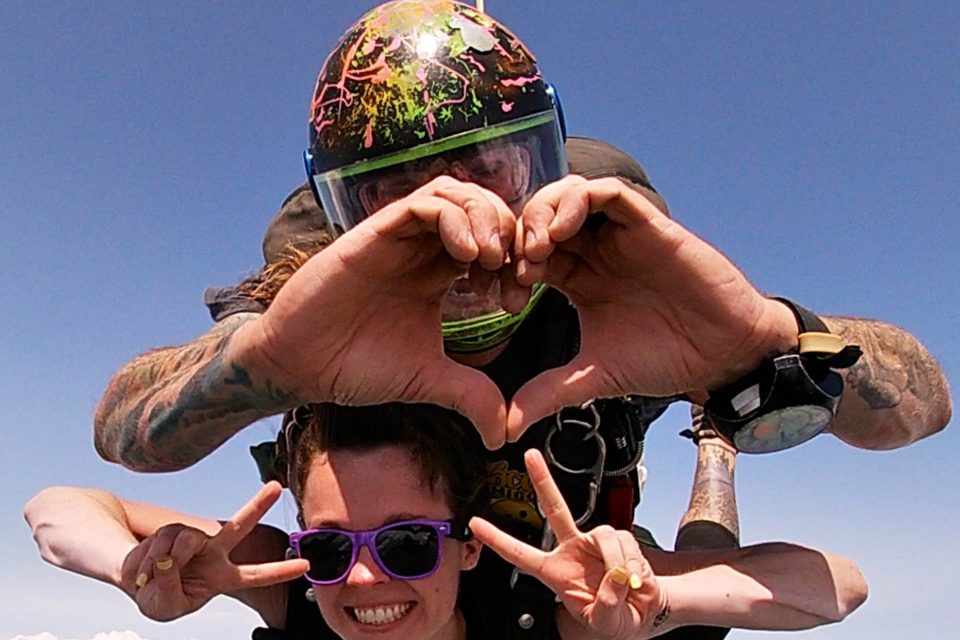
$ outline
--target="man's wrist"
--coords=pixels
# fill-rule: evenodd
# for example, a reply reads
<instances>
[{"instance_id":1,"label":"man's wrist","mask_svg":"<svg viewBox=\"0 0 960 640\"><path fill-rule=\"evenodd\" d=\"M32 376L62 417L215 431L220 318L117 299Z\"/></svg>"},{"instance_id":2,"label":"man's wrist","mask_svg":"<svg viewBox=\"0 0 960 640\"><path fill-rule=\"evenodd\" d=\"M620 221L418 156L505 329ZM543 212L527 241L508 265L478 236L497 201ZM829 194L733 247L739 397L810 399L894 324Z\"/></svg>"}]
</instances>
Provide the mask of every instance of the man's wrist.
<instances>
[{"instance_id":1,"label":"man's wrist","mask_svg":"<svg viewBox=\"0 0 960 640\"><path fill-rule=\"evenodd\" d=\"M279 362L269 356L269 341L265 334L261 315L244 314L244 321L236 328L225 350L223 361L223 377L225 385L234 386L241 391L251 409L262 411L267 415L274 415L296 407L302 403L291 390L292 384L283 378L283 370Z\"/></svg>"},{"instance_id":2,"label":"man's wrist","mask_svg":"<svg viewBox=\"0 0 960 640\"><path fill-rule=\"evenodd\" d=\"M709 390L725 387L753 371L765 361L775 356L796 350L798 343L798 324L792 312L783 302L770 298L763 298L763 311L753 333L753 337L736 355L736 360L727 364L710 383L708 389L687 392L691 399L699 404L704 404Z\"/></svg>"},{"instance_id":3,"label":"man's wrist","mask_svg":"<svg viewBox=\"0 0 960 640\"><path fill-rule=\"evenodd\" d=\"M741 452L762 453L777 451L800 444L824 431L836 414L843 388L843 378L833 369L850 367L860 357L861 351L857 345L844 345L841 338L829 332L824 322L812 312L787 299L773 299L769 301L790 313L798 335L790 347L772 353L760 362L755 369L727 385L710 390L710 396L704 407L706 416L717 431Z\"/></svg>"}]
</instances>

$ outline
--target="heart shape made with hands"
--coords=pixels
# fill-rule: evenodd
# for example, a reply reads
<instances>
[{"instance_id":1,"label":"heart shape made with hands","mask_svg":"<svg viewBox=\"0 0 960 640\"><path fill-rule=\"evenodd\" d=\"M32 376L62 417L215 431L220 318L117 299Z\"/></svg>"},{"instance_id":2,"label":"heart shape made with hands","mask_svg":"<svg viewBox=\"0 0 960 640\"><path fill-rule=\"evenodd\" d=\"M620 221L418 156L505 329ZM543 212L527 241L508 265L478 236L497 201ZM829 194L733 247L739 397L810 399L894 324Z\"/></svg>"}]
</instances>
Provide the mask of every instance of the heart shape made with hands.
<instances>
[{"instance_id":1,"label":"heart shape made with hands","mask_svg":"<svg viewBox=\"0 0 960 640\"><path fill-rule=\"evenodd\" d=\"M490 449L518 439L530 424L567 406L575 406L594 398L628 395L666 396L712 388L752 370L770 352L796 340L796 323L786 306L765 298L727 258L661 212L648 199L616 178L592 180L573 175L537 190L518 219L501 199L485 189L442 176L364 220L306 263L281 290L263 318L270 363L284 363L277 379L298 398L347 404L369 404L394 401L429 402L456 410L474 422ZM540 281L562 292L576 306L581 328L581 349L568 365L548 370L528 381L515 393L509 408L496 385L467 358L460 364L444 353L439 333L441 302L455 278L482 272L499 274L505 307L514 312L523 306L532 284ZM322 318L326 331L318 332L316 318ZM602 214L602 224L586 224Z\"/></svg>"}]
</instances>

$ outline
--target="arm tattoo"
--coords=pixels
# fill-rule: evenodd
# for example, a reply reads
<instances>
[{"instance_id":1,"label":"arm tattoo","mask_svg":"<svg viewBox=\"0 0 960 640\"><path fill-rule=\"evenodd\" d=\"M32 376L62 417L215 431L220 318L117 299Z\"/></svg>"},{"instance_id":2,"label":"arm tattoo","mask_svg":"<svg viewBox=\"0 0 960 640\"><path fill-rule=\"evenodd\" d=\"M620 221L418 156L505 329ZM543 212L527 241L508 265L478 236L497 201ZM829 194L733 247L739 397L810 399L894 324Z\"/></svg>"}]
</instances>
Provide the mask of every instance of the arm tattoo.
<instances>
[{"instance_id":1,"label":"arm tattoo","mask_svg":"<svg viewBox=\"0 0 960 640\"><path fill-rule=\"evenodd\" d=\"M277 413L294 402L292 396L267 381L256 385L248 372L234 363L224 363L225 352L236 329L255 314L237 314L219 323L205 335L184 346L158 349L142 355L123 368L110 382L95 416L95 444L102 457L141 471L165 471L185 468L208 454L238 431L257 419Z\"/></svg>"},{"instance_id":2,"label":"arm tattoo","mask_svg":"<svg viewBox=\"0 0 960 640\"><path fill-rule=\"evenodd\" d=\"M739 540L739 521L734 488L735 454L728 445L722 444L718 437L706 437L702 435L697 441L698 452L697 465L688 508L682 518L678 528L677 551L680 546L698 548L703 542L695 537L681 537L681 533L686 525L700 521L712 522L727 530L735 540ZM703 434L704 418L702 407L695 405L691 405L693 432Z\"/></svg>"},{"instance_id":3,"label":"arm tattoo","mask_svg":"<svg viewBox=\"0 0 960 640\"><path fill-rule=\"evenodd\" d=\"M944 377L938 365L919 341L907 332L892 325L872 320L842 317L831 317L826 320L832 331L843 337L846 342L860 345L865 355L855 364L843 372L845 383L845 402L841 403L840 418L859 404L863 408L855 417L866 440L861 442L857 436L850 437L851 444L861 444L870 448L887 448L901 446L937 431L949 421L950 411L949 391ZM888 427L893 421L902 423L898 434L882 432L873 421L883 421ZM848 439L841 424L841 430L834 429L838 436ZM859 402L850 402L850 395L855 395ZM872 430L874 438L867 433Z\"/></svg>"}]
</instances>

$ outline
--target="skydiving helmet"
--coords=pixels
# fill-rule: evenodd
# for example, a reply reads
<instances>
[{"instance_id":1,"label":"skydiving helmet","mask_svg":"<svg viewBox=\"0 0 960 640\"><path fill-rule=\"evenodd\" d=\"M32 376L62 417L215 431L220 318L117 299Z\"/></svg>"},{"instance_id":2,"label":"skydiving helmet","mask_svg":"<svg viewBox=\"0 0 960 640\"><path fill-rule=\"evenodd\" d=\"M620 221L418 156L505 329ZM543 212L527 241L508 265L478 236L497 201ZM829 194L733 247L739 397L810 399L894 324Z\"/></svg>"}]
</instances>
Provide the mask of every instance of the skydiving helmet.
<instances>
[{"instance_id":1,"label":"skydiving helmet","mask_svg":"<svg viewBox=\"0 0 960 640\"><path fill-rule=\"evenodd\" d=\"M524 44L501 24L471 6L450 0L399 0L374 8L345 33L319 73L310 109L310 148L304 153L308 180L333 229L339 234L443 173L483 187L499 195L517 215L537 188L566 175L562 113L553 88L543 81L534 58ZM492 304L445 304L443 323L444 346L451 352L480 352L509 338L546 289L537 284L525 309L514 315L499 308L499 294ZM465 293L463 281L456 281L447 298Z\"/></svg>"}]
</instances>

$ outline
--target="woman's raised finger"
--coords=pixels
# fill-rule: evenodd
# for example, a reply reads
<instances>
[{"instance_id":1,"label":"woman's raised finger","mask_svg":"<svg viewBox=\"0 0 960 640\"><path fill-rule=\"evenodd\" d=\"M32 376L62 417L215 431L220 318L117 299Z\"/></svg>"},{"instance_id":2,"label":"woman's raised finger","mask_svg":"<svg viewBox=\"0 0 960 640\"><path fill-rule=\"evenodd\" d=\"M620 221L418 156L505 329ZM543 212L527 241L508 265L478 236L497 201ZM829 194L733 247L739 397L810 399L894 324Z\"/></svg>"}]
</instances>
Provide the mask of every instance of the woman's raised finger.
<instances>
[{"instance_id":1,"label":"woman's raised finger","mask_svg":"<svg viewBox=\"0 0 960 640\"><path fill-rule=\"evenodd\" d=\"M223 523L221 530L212 538L212 543L228 552L235 548L238 543L248 535L279 498L282 492L282 487L278 482L272 481L263 485L257 493L233 515L230 519Z\"/></svg>"},{"instance_id":2,"label":"woman's raised finger","mask_svg":"<svg viewBox=\"0 0 960 640\"><path fill-rule=\"evenodd\" d=\"M551 475L541 452L533 448L525 452L524 458L527 470L535 490L540 511L552 528L559 543L575 538L580 534L569 508Z\"/></svg>"}]
</instances>

